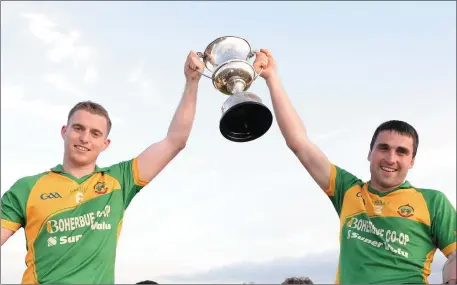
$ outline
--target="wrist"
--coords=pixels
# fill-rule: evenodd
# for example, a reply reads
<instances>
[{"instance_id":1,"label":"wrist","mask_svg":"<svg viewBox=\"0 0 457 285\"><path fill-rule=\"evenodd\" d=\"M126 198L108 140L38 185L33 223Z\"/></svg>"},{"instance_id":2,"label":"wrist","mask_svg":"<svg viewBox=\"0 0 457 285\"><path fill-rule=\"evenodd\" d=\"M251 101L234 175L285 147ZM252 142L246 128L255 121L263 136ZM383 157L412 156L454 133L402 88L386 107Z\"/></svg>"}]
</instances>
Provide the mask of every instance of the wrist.
<instances>
[{"instance_id":1,"label":"wrist","mask_svg":"<svg viewBox=\"0 0 457 285\"><path fill-rule=\"evenodd\" d=\"M266 78L265 78L267 85L267 86L271 88L271 87L276 85L280 83L279 75L275 72L273 73L272 73Z\"/></svg>"},{"instance_id":2,"label":"wrist","mask_svg":"<svg viewBox=\"0 0 457 285\"><path fill-rule=\"evenodd\" d=\"M186 89L192 88L196 88L198 87L199 79L200 78L186 78L186 86L185 84Z\"/></svg>"}]
</instances>

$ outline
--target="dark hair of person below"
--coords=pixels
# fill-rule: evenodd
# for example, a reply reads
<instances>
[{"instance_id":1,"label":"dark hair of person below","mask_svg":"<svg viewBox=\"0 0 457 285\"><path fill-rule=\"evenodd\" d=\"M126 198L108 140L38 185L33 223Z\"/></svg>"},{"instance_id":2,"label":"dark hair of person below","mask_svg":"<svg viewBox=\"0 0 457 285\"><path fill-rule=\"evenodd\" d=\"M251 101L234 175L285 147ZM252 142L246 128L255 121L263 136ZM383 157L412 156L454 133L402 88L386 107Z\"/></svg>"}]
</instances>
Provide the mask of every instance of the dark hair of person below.
<instances>
[{"instance_id":1,"label":"dark hair of person below","mask_svg":"<svg viewBox=\"0 0 457 285\"><path fill-rule=\"evenodd\" d=\"M306 277L288 277L290 278L286 278L282 284L314 284L310 278Z\"/></svg>"},{"instance_id":2,"label":"dark hair of person below","mask_svg":"<svg viewBox=\"0 0 457 285\"><path fill-rule=\"evenodd\" d=\"M157 282L149 280L143 280L145 281L141 281L135 284L159 284Z\"/></svg>"}]
</instances>

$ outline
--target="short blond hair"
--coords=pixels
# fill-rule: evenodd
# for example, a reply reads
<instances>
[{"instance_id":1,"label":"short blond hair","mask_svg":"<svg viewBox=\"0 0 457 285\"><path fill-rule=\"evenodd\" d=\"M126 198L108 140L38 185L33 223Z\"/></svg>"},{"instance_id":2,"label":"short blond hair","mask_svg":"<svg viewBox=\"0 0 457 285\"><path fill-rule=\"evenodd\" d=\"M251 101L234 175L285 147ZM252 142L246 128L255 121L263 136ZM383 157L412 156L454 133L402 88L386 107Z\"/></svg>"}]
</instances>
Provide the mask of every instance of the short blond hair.
<instances>
[{"instance_id":1,"label":"short blond hair","mask_svg":"<svg viewBox=\"0 0 457 285\"><path fill-rule=\"evenodd\" d=\"M107 121L107 135L109 134L112 126L112 123L108 113L106 109L100 104L90 101L83 101L78 103L70 110L70 111L68 115L67 122L69 122L71 118L74 114L75 113L80 110L84 110L96 115L99 115L105 117Z\"/></svg>"}]
</instances>

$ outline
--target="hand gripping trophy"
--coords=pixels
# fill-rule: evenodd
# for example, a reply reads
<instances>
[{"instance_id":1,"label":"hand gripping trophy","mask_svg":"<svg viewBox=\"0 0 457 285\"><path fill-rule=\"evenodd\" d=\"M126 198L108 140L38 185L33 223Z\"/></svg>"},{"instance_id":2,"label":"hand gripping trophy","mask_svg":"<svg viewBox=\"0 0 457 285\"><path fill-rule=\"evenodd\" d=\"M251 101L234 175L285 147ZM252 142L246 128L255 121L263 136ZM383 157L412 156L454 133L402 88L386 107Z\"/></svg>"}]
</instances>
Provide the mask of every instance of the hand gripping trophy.
<instances>
[{"instance_id":1,"label":"hand gripping trophy","mask_svg":"<svg viewBox=\"0 0 457 285\"><path fill-rule=\"evenodd\" d=\"M206 69L212 73L211 77L203 73L202 75L212 80L214 87L222 93L231 96L223 103L222 110L222 115L219 126L221 134L227 139L234 142L246 142L254 140L260 137L266 133L272 125L273 117L271 111L263 104L261 99L253 93L247 91L256 78L258 77L262 70L257 74L254 69L253 64L249 62L255 55L251 48L250 44L243 38L232 36L225 36L217 39L207 46L204 53L198 52L198 56L202 59L205 64Z\"/></svg>"}]
</instances>

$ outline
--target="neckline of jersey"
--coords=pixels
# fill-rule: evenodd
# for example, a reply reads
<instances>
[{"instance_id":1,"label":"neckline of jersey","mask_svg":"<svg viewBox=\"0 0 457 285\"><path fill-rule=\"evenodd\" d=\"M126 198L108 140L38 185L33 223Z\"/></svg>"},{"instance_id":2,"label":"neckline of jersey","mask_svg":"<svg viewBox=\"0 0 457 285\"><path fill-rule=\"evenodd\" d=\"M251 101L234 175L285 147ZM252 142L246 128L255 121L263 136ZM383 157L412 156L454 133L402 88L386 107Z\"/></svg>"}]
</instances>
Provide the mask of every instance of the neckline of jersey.
<instances>
[{"instance_id":1,"label":"neckline of jersey","mask_svg":"<svg viewBox=\"0 0 457 285\"><path fill-rule=\"evenodd\" d=\"M368 181L367 184L367 190L373 194L377 195L380 197L386 196L396 191L404 189L408 189L413 188L413 187L410 182L406 180L405 182L396 188L389 191L383 192L381 192L371 187L371 181Z\"/></svg>"},{"instance_id":2,"label":"neckline of jersey","mask_svg":"<svg viewBox=\"0 0 457 285\"><path fill-rule=\"evenodd\" d=\"M107 171L107 168L101 168L96 165L94 171L91 173L82 177L78 178L70 174L65 172L62 165L60 164L59 164L52 168L51 167L51 171L58 173L66 177L71 179L79 184L83 182L96 173L105 172Z\"/></svg>"}]
</instances>

